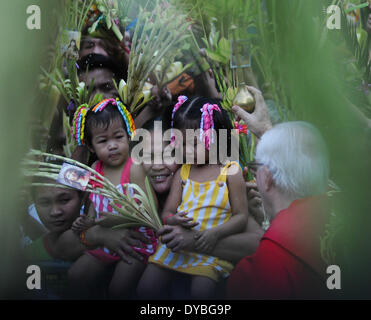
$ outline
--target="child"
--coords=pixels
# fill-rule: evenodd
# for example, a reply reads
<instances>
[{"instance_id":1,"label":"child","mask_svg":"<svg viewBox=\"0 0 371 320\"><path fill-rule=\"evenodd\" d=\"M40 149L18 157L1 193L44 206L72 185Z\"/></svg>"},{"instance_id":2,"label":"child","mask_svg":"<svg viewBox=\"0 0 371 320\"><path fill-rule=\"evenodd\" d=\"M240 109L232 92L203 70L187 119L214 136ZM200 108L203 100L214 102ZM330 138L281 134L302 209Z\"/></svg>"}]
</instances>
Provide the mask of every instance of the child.
<instances>
[{"instance_id":1,"label":"child","mask_svg":"<svg viewBox=\"0 0 371 320\"><path fill-rule=\"evenodd\" d=\"M231 162L224 166L220 163L220 158L218 164L209 164L210 148L223 129L231 130L232 126L227 113L210 99L196 97L189 100L182 95L172 111L172 128L180 130L183 134L183 152L195 151L198 138L186 141L184 138L186 129L201 129L201 137L205 154L206 164L201 164L199 150L194 154L195 164L185 164L178 170L174 176L169 196L162 213L164 224L178 225L200 231L200 235L195 241L195 250L206 254L182 251L174 253L162 244L151 258L138 287L138 295L148 298L158 297L162 294L165 295L175 271L192 275L191 292L192 298L202 299L209 298L215 293L216 284L221 276L227 277L234 266L230 263L209 255L219 239L241 232L245 229L246 225L247 200L245 182L236 162ZM216 129L214 135L209 129Z\"/></svg>"},{"instance_id":2,"label":"child","mask_svg":"<svg viewBox=\"0 0 371 320\"><path fill-rule=\"evenodd\" d=\"M122 185L126 183L133 183L145 190L145 175L141 166L134 164L129 155L129 141L135 129L133 120L130 114L119 100L105 99L90 110L83 105L76 110L73 123L73 133L79 145L86 144L90 151L96 154L99 160L92 165L95 170L108 179L123 193ZM109 295L116 298L127 296L136 285L144 269L147 258L154 253L157 243L153 230L143 227L138 228L149 240L150 244L138 243L133 244L133 248L141 254L142 261L136 260L131 264L121 261L121 257L105 248L88 251L76 261L69 273L72 286L76 290L84 290L88 293L97 276L102 275L108 266L114 265L114 272L109 288ZM90 198L95 207L90 206L88 215L91 219L78 218L73 225L73 230L81 231L80 238L84 243L84 230L94 224L94 218L101 218L101 212L117 213L109 204L109 199L103 196L95 194L90 194ZM118 252L121 256L124 252Z\"/></svg>"}]
</instances>

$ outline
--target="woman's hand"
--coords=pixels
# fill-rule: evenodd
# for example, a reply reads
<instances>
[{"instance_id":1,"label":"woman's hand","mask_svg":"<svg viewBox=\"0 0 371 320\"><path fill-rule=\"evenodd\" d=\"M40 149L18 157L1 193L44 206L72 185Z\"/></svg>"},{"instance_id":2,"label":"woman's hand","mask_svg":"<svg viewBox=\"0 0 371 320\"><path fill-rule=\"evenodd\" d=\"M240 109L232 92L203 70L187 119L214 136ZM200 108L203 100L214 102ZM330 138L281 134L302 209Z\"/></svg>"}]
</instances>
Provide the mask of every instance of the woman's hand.
<instances>
[{"instance_id":1,"label":"woman's hand","mask_svg":"<svg viewBox=\"0 0 371 320\"><path fill-rule=\"evenodd\" d=\"M157 231L157 235L161 237L161 242L167 246L171 250L174 252L182 250L194 251L195 238L196 232L192 230L186 229L180 226L174 226L166 225Z\"/></svg>"},{"instance_id":2,"label":"woman's hand","mask_svg":"<svg viewBox=\"0 0 371 320\"><path fill-rule=\"evenodd\" d=\"M139 232L131 230L125 229L119 229L115 230L111 229L101 228L103 232L102 237L102 245L115 252L120 256L123 261L129 264L132 264L132 262L128 255L139 260L143 260L143 257L132 248L132 246L137 247L143 247L143 243L150 243L149 239Z\"/></svg>"},{"instance_id":3,"label":"woman's hand","mask_svg":"<svg viewBox=\"0 0 371 320\"><path fill-rule=\"evenodd\" d=\"M232 109L236 116L241 119L247 124L249 129L253 133L259 138L264 134L264 132L272 128L272 124L270 118L267 107L261 92L257 89L251 86L247 86L248 90L252 93L255 99L256 103L254 111L251 114L244 110L238 106L233 106Z\"/></svg>"},{"instance_id":4,"label":"woman's hand","mask_svg":"<svg viewBox=\"0 0 371 320\"><path fill-rule=\"evenodd\" d=\"M172 96L170 91L167 85L163 86L162 88L158 88L158 87L159 86L155 85L151 88L151 95L153 98L147 104L152 110L154 112L160 112L165 107L172 101Z\"/></svg>"},{"instance_id":5,"label":"woman's hand","mask_svg":"<svg viewBox=\"0 0 371 320\"><path fill-rule=\"evenodd\" d=\"M198 252L204 252L202 253L210 254L213 250L218 240L215 230L211 229L207 229L195 235L195 241L196 239L195 248Z\"/></svg>"}]
</instances>

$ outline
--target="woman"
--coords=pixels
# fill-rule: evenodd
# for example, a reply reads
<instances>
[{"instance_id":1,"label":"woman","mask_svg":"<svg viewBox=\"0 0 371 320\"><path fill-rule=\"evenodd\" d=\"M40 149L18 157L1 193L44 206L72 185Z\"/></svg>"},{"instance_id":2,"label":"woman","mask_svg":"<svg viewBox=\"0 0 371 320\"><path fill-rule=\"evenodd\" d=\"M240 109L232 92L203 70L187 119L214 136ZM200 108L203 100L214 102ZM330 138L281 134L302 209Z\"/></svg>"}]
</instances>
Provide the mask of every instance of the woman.
<instances>
[{"instance_id":1,"label":"woman","mask_svg":"<svg viewBox=\"0 0 371 320\"><path fill-rule=\"evenodd\" d=\"M118 253L122 260L130 264L132 259L129 256L140 258L139 254L134 251L131 246L139 246L141 241L148 241L140 233L128 230L114 230L97 225L90 228L85 234L85 239L80 239L79 235L75 233L71 230L72 223L79 217L83 200L83 192L73 189L54 187L39 186L33 188L32 193L38 217L47 232L34 241L24 249L25 262L29 264L37 264L42 270L44 284L42 288L42 292L38 292L37 298L48 299L53 298L72 297L66 279L66 275L70 265L69 261L73 261L80 257L86 250L104 246ZM101 298L104 291L104 277L101 282L94 279L94 291L93 296ZM53 181L43 179L39 182L53 183ZM35 298L34 294L31 298Z\"/></svg>"},{"instance_id":2,"label":"woman","mask_svg":"<svg viewBox=\"0 0 371 320\"><path fill-rule=\"evenodd\" d=\"M150 163L146 163L143 165L146 172L150 179L153 188L158 198L160 212L164 205L170 189L173 175L180 166L176 164L166 164L164 160L160 165L152 163L156 156L162 157L162 154L157 155L153 152L154 146L162 143L164 150L167 144L156 139L162 139L163 135L160 133L166 131L169 127L166 120L161 122L163 125L160 131L155 133L155 129L154 122L163 120L159 117L145 123L143 128L149 130L151 139L144 142L144 160L151 159ZM257 247L263 232L258 223L249 215L245 231L242 233L230 236L223 239L218 242L212 254L220 258L236 263L247 254L254 253ZM162 236L161 240L172 250L183 250L195 251L195 241L199 236L198 232L191 229L187 229L179 226L172 226L166 225L158 231L158 235ZM255 190L252 204L258 205L257 199L258 195ZM256 207L252 208L249 203L249 210L254 209L256 212ZM255 186L250 186L253 190Z\"/></svg>"},{"instance_id":3,"label":"woman","mask_svg":"<svg viewBox=\"0 0 371 320\"><path fill-rule=\"evenodd\" d=\"M67 261L75 261L85 250L101 246L105 246L119 254L124 261L131 262L127 255L138 257L137 253L129 245L139 245L139 239L146 241L140 234L129 230L114 230L97 225L89 229L86 233L86 237L83 244L78 235L71 230L72 223L80 214L83 199L82 192L72 189L53 187L35 187L33 190L33 196L37 212L41 221L48 231L45 235L41 237L45 249L51 259L59 259ZM37 259L37 255L32 258Z\"/></svg>"}]
</instances>

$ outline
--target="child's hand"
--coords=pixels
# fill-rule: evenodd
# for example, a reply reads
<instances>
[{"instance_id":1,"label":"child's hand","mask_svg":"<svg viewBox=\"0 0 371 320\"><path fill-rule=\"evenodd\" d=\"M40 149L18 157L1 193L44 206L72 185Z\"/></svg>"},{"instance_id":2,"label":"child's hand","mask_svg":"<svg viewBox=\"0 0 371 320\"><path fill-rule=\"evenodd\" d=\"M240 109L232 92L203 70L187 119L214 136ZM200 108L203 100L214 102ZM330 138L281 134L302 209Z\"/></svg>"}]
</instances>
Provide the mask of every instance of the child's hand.
<instances>
[{"instance_id":1,"label":"child's hand","mask_svg":"<svg viewBox=\"0 0 371 320\"><path fill-rule=\"evenodd\" d=\"M195 247L196 251L203 252L203 253L210 254L214 248L218 240L218 238L216 232L212 229L208 229L210 230L205 230L196 234L195 237L195 242L196 240Z\"/></svg>"},{"instance_id":2,"label":"child's hand","mask_svg":"<svg viewBox=\"0 0 371 320\"><path fill-rule=\"evenodd\" d=\"M180 212L182 213L177 213L177 214L168 218L167 217L166 224L171 225L178 225L188 229L190 229L194 227L200 223L196 222L192 222L193 220L193 218L188 218L186 212Z\"/></svg>"},{"instance_id":3,"label":"child's hand","mask_svg":"<svg viewBox=\"0 0 371 320\"><path fill-rule=\"evenodd\" d=\"M78 233L88 229L94 225L95 225L94 219L92 219L86 216L80 216L80 217L76 219L73 223L71 228L73 232Z\"/></svg>"}]
</instances>

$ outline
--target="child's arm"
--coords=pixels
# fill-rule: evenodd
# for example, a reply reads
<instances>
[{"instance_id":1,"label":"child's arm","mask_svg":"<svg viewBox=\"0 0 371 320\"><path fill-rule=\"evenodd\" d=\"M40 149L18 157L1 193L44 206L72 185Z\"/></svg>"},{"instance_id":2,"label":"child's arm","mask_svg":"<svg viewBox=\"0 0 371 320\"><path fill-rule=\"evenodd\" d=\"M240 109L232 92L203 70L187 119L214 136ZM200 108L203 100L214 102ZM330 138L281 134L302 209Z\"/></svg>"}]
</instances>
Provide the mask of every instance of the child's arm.
<instances>
[{"instance_id":1,"label":"child's arm","mask_svg":"<svg viewBox=\"0 0 371 320\"><path fill-rule=\"evenodd\" d=\"M173 178L173 179L169 194L166 201L161 217L165 224L170 225L178 225L182 226L186 228L192 228L198 224L197 222L192 222L193 220L192 218L188 218L186 212L177 213L177 209L181 203L182 199L182 180L180 174L180 169L178 169Z\"/></svg>"},{"instance_id":2,"label":"child's arm","mask_svg":"<svg viewBox=\"0 0 371 320\"><path fill-rule=\"evenodd\" d=\"M96 212L94 206L90 201L90 200L86 201L85 202L85 210L87 205L88 207L89 205L87 215L83 215L77 218L73 223L71 227L72 231L78 234L85 230L86 230L90 228L95 225ZM98 161L96 161L91 166L95 171Z\"/></svg>"},{"instance_id":3,"label":"child's arm","mask_svg":"<svg viewBox=\"0 0 371 320\"><path fill-rule=\"evenodd\" d=\"M178 206L181 204L182 198L182 181L180 175L180 169L178 169L175 173L172 182L169 194L166 200L164 208L161 214L161 216L162 220L166 219L166 224L170 224L172 216L176 214Z\"/></svg>"},{"instance_id":4,"label":"child's arm","mask_svg":"<svg viewBox=\"0 0 371 320\"><path fill-rule=\"evenodd\" d=\"M88 229L96 224L95 221L96 213L93 205L91 203L90 205L87 217L84 215L77 218L73 223L71 228L73 232L78 233Z\"/></svg>"},{"instance_id":5,"label":"child's arm","mask_svg":"<svg viewBox=\"0 0 371 320\"><path fill-rule=\"evenodd\" d=\"M141 233L125 229L113 230L110 228L106 228L96 225L85 231L85 240L83 245L80 237L70 229L61 234L57 234L51 235L53 239L49 244L49 249L53 252L53 256L59 259L67 261L74 261L80 257L86 250L93 249L99 246L104 246L120 255L123 261L130 263L131 259L128 257L129 255L140 260L142 256L133 250L131 246L140 246L140 242L148 243L148 239L144 237Z\"/></svg>"},{"instance_id":6,"label":"child's arm","mask_svg":"<svg viewBox=\"0 0 371 320\"><path fill-rule=\"evenodd\" d=\"M228 221L214 228L203 231L196 241L196 250L205 252L206 253L210 253L214 248L218 240L233 234L239 233L245 231L247 220L247 208L246 185L241 171L239 170L235 173L236 168L232 167L228 169L227 182L229 197L229 201L231 206L232 216Z\"/></svg>"}]
</instances>

